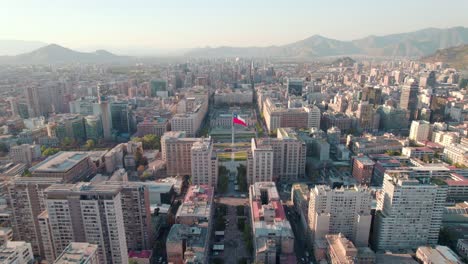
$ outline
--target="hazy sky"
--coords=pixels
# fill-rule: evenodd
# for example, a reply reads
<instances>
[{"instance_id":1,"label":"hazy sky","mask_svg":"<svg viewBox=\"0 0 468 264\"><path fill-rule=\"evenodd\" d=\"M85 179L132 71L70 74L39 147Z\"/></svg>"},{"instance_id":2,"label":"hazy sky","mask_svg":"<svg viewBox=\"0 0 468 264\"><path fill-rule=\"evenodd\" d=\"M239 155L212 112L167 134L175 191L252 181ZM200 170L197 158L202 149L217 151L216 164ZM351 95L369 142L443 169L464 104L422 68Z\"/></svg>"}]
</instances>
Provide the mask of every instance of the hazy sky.
<instances>
[{"instance_id":1,"label":"hazy sky","mask_svg":"<svg viewBox=\"0 0 468 264\"><path fill-rule=\"evenodd\" d=\"M37 40L49 43L57 43L65 46L84 50L97 48L120 49L144 48L153 49L171 49L226 45L235 46L256 45L260 46L285 44L317 34L342 40L346 40L364 37L371 34L380 35L411 31L429 27L445 28L455 26L468 26L468 0L364 0L360 1L340 0L168 0L0 0L0 39Z\"/></svg>"}]
</instances>

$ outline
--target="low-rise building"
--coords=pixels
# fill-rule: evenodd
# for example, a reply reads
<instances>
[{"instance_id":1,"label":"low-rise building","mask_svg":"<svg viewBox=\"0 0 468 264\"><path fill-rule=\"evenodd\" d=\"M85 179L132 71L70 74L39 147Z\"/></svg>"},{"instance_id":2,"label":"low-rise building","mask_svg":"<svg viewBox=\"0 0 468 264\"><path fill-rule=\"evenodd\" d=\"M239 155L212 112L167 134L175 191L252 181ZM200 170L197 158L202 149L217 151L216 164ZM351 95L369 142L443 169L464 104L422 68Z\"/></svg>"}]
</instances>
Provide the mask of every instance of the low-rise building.
<instances>
[{"instance_id":1,"label":"low-rise building","mask_svg":"<svg viewBox=\"0 0 468 264\"><path fill-rule=\"evenodd\" d=\"M370 185L373 173L375 162L370 159L369 157L365 156L358 156L353 158L353 163L352 174L353 176L359 184L367 185L368 186Z\"/></svg>"},{"instance_id":2,"label":"low-rise building","mask_svg":"<svg viewBox=\"0 0 468 264\"><path fill-rule=\"evenodd\" d=\"M464 258L468 258L468 239L459 239L457 243L457 251L460 256Z\"/></svg>"},{"instance_id":3,"label":"low-rise building","mask_svg":"<svg viewBox=\"0 0 468 264\"><path fill-rule=\"evenodd\" d=\"M24 241L7 241L4 245L0 246L0 263L11 264L30 264L34 263L34 258L31 246L31 244Z\"/></svg>"},{"instance_id":4,"label":"low-rise building","mask_svg":"<svg viewBox=\"0 0 468 264\"><path fill-rule=\"evenodd\" d=\"M253 230L254 254L255 261L259 262L272 264L279 263L296 263L294 248L294 235L290 224L286 217L276 186L274 182L256 182L249 187L249 197L251 212L251 225Z\"/></svg>"},{"instance_id":5,"label":"low-rise building","mask_svg":"<svg viewBox=\"0 0 468 264\"><path fill-rule=\"evenodd\" d=\"M95 173L96 168L90 159L87 152L61 151L45 160L30 168L29 170L34 177L54 178L58 178L65 182L75 182L86 179Z\"/></svg>"},{"instance_id":6,"label":"low-rise building","mask_svg":"<svg viewBox=\"0 0 468 264\"><path fill-rule=\"evenodd\" d=\"M57 258L54 263L57 264L99 264L98 253L97 254L98 249L97 245L84 242L71 242L63 251Z\"/></svg>"},{"instance_id":7,"label":"low-rise building","mask_svg":"<svg viewBox=\"0 0 468 264\"><path fill-rule=\"evenodd\" d=\"M427 246L422 246L417 249L416 253L416 257L421 263L426 264L440 263L451 264L461 264L463 263L459 257L449 247L437 245L435 248Z\"/></svg>"}]
</instances>

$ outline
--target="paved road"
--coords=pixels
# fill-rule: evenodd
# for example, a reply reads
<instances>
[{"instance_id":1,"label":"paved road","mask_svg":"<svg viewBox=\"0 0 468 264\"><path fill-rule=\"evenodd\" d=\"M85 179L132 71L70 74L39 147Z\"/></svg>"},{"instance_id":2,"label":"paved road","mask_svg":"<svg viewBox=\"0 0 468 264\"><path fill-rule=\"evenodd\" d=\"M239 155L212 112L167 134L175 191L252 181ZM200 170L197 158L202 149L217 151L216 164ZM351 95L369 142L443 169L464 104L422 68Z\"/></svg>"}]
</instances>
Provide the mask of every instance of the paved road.
<instances>
[{"instance_id":1,"label":"paved road","mask_svg":"<svg viewBox=\"0 0 468 264\"><path fill-rule=\"evenodd\" d=\"M301 261L301 259L306 257L305 253L307 250L306 242L304 236L304 232L301 227L300 224L300 220L296 217L295 216L292 208L288 206L284 206L287 217L290 223L295 237L295 241L294 245L296 256L298 263L307 263Z\"/></svg>"}]
</instances>

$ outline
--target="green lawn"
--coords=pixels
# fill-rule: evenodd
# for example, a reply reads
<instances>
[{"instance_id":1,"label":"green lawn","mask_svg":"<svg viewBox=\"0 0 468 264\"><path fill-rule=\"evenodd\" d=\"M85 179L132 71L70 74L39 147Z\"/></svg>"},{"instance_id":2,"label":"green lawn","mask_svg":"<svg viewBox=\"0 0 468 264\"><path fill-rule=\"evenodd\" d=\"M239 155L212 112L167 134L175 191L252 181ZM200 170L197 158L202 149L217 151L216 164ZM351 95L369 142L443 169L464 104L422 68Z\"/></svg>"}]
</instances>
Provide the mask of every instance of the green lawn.
<instances>
[{"instance_id":1,"label":"green lawn","mask_svg":"<svg viewBox=\"0 0 468 264\"><path fill-rule=\"evenodd\" d=\"M241 152L234 152L234 160L239 161L248 159L247 158L247 152L243 151L239 151ZM218 153L218 159L221 161L226 161L231 160L231 157L232 153L230 152L226 152L224 153Z\"/></svg>"}]
</instances>

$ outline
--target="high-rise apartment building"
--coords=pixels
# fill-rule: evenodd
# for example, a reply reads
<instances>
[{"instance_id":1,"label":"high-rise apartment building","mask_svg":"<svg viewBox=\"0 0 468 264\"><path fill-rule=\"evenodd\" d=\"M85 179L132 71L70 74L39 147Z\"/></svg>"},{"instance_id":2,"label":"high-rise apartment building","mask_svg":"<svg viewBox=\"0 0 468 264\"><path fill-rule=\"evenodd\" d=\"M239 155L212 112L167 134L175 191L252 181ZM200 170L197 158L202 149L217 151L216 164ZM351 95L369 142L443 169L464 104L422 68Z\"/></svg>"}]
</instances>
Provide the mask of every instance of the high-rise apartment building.
<instances>
[{"instance_id":1,"label":"high-rise apartment building","mask_svg":"<svg viewBox=\"0 0 468 264\"><path fill-rule=\"evenodd\" d=\"M371 131L375 129L378 129L378 123L376 122L375 115L375 111L373 105L368 103L369 102L359 102L358 107L356 112L356 116L358 120L359 128L365 131Z\"/></svg>"},{"instance_id":2,"label":"high-rise apartment building","mask_svg":"<svg viewBox=\"0 0 468 264\"><path fill-rule=\"evenodd\" d=\"M417 119L418 111L418 97L419 89L418 82L412 79L412 80L407 81L409 82L404 85L403 85L401 89L400 106L401 109L408 110L408 116L407 120L411 121Z\"/></svg>"},{"instance_id":3,"label":"high-rise apartment building","mask_svg":"<svg viewBox=\"0 0 468 264\"><path fill-rule=\"evenodd\" d=\"M127 249L122 206L121 187L117 185L82 183L76 184L58 184L51 186L45 190L46 201L55 253L57 255L64 251L71 242L86 242L98 245L98 253L99 263L128 263Z\"/></svg>"},{"instance_id":4,"label":"high-rise apartment building","mask_svg":"<svg viewBox=\"0 0 468 264\"><path fill-rule=\"evenodd\" d=\"M112 138L112 121L109 100L108 102L107 95L108 85L104 85L100 84L97 88L98 96L98 111L97 111L101 117L103 128L104 139L109 140Z\"/></svg>"},{"instance_id":5,"label":"high-rise apartment building","mask_svg":"<svg viewBox=\"0 0 468 264\"><path fill-rule=\"evenodd\" d=\"M411 178L410 171L387 171L384 176L383 189L377 198L377 204L373 235L373 246L375 250L400 250L415 249L423 245L436 245L438 240L439 232L441 226L442 216L446 200L447 190L446 186L442 185L437 185L430 182L430 178Z\"/></svg>"},{"instance_id":6,"label":"high-rise apartment building","mask_svg":"<svg viewBox=\"0 0 468 264\"><path fill-rule=\"evenodd\" d=\"M8 186L8 190L10 205L12 212L12 222L13 232L15 240L27 241L31 244L34 255L45 256L44 251L38 218L38 217L46 208L44 197L44 190L53 184L61 182L59 178L55 178L20 177L13 180Z\"/></svg>"},{"instance_id":7,"label":"high-rise apartment building","mask_svg":"<svg viewBox=\"0 0 468 264\"><path fill-rule=\"evenodd\" d=\"M430 133L431 129L431 125L428 121L418 120L413 120L411 124L409 138L409 140L412 140L416 142L422 142L428 140Z\"/></svg>"},{"instance_id":8,"label":"high-rise apartment building","mask_svg":"<svg viewBox=\"0 0 468 264\"><path fill-rule=\"evenodd\" d=\"M49 219L48 211L46 210L45 209L42 213L37 216L43 249L43 254L42 256L43 260L47 261L51 263L56 259L56 254L52 236L51 227Z\"/></svg>"},{"instance_id":9,"label":"high-rise apartment building","mask_svg":"<svg viewBox=\"0 0 468 264\"><path fill-rule=\"evenodd\" d=\"M319 129L320 127L321 114L320 110L317 106L313 105L312 106L304 107L304 111L308 114L307 127L308 128L315 128Z\"/></svg>"},{"instance_id":10,"label":"high-rise apartment building","mask_svg":"<svg viewBox=\"0 0 468 264\"><path fill-rule=\"evenodd\" d=\"M34 86L29 86L25 89L25 93L28 107L28 113L29 117L38 117L42 115L40 107L39 99L38 88Z\"/></svg>"},{"instance_id":11,"label":"high-rise apartment building","mask_svg":"<svg viewBox=\"0 0 468 264\"><path fill-rule=\"evenodd\" d=\"M266 145L262 146L257 143L256 139L252 138L251 141L251 148L248 152L247 163L247 180L249 185L250 185L256 182L273 181L273 168L274 154L272 146Z\"/></svg>"},{"instance_id":12,"label":"high-rise apartment building","mask_svg":"<svg viewBox=\"0 0 468 264\"><path fill-rule=\"evenodd\" d=\"M341 233L351 240L357 246L367 246L369 237L371 222L371 206L372 198L370 189L364 186L360 186L348 188L333 189L328 186L318 185L315 188L310 190L309 215L309 227L311 234L311 238L314 243L320 240L324 240L326 234L336 234Z\"/></svg>"},{"instance_id":13,"label":"high-rise apartment building","mask_svg":"<svg viewBox=\"0 0 468 264\"><path fill-rule=\"evenodd\" d=\"M197 185L208 185L216 188L217 184L218 172L218 161L217 156L215 152L213 152L213 144L210 138L206 139L203 139L194 143L193 144L191 150L191 176L192 184Z\"/></svg>"}]
</instances>

